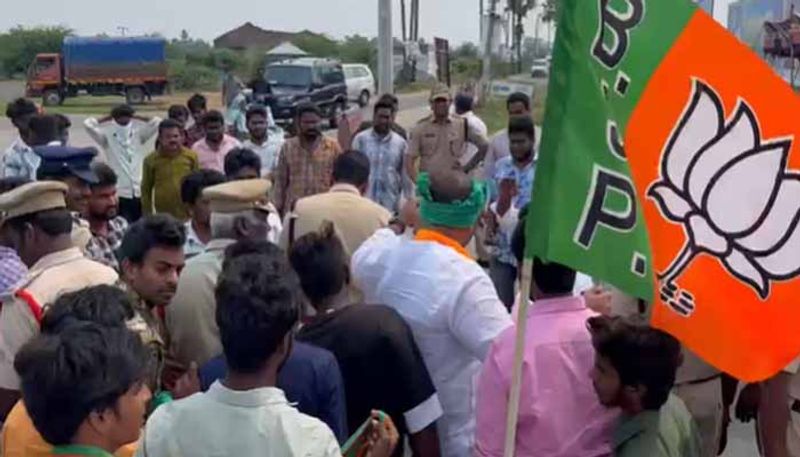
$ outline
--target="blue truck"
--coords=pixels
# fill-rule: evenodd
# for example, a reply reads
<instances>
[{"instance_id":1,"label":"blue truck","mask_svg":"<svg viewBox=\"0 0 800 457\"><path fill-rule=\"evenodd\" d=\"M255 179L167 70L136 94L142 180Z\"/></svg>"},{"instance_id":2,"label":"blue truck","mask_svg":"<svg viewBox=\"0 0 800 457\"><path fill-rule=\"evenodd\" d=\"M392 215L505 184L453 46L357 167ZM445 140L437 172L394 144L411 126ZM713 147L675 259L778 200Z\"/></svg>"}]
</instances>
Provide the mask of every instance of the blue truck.
<instances>
[{"instance_id":1,"label":"blue truck","mask_svg":"<svg viewBox=\"0 0 800 457\"><path fill-rule=\"evenodd\" d=\"M38 54L29 67L27 75L26 97L41 97L44 105L49 106L61 104L66 98L85 94L98 96L111 95L125 96L128 104L140 104L155 96L164 94L168 87L166 53L166 40L156 37L127 37L111 38L89 37L65 37L61 54L51 53Z\"/></svg>"}]
</instances>

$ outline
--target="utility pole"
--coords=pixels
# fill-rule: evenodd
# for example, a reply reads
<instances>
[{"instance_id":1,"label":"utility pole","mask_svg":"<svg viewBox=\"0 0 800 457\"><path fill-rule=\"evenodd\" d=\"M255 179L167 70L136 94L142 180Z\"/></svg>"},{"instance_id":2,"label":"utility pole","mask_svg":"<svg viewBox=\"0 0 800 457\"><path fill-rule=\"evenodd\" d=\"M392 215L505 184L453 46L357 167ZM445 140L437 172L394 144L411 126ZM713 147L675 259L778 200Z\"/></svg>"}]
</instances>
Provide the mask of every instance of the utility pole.
<instances>
[{"instance_id":1,"label":"utility pole","mask_svg":"<svg viewBox=\"0 0 800 457\"><path fill-rule=\"evenodd\" d=\"M485 100L485 96L489 91L489 85L491 78L492 53L493 49L492 43L494 35L495 25L496 7L498 0L489 0L489 8L486 29L483 58L482 63L481 88L484 96L480 98Z\"/></svg>"},{"instance_id":2,"label":"utility pole","mask_svg":"<svg viewBox=\"0 0 800 457\"><path fill-rule=\"evenodd\" d=\"M482 39L485 35L484 10L484 0L479 0L479 35Z\"/></svg>"},{"instance_id":3,"label":"utility pole","mask_svg":"<svg viewBox=\"0 0 800 457\"><path fill-rule=\"evenodd\" d=\"M378 35L378 67L379 79L378 90L380 94L394 93L393 72L393 48L392 25L392 0L379 0L378 9L379 32Z\"/></svg>"},{"instance_id":4,"label":"utility pole","mask_svg":"<svg viewBox=\"0 0 800 457\"><path fill-rule=\"evenodd\" d=\"M409 41L419 44L419 0L411 0L410 27L410 32ZM417 60L418 56L415 55L412 61L412 66L410 78L410 82L416 82L417 72Z\"/></svg>"}]
</instances>

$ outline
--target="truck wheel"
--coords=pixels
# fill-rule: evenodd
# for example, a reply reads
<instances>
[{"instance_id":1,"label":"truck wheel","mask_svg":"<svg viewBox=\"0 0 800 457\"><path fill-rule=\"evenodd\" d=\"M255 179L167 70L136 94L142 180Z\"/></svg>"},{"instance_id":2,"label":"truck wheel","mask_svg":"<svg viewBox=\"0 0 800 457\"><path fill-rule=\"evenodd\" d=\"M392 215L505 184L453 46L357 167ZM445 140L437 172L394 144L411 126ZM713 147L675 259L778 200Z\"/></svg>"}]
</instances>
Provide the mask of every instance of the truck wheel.
<instances>
[{"instance_id":1,"label":"truck wheel","mask_svg":"<svg viewBox=\"0 0 800 457\"><path fill-rule=\"evenodd\" d=\"M46 106L55 106L61 104L63 100L60 93L56 90L48 90L43 93L43 104Z\"/></svg>"},{"instance_id":2,"label":"truck wheel","mask_svg":"<svg viewBox=\"0 0 800 457\"><path fill-rule=\"evenodd\" d=\"M137 105L145 103L145 94L144 90L140 87L129 87L126 91L126 102L130 105Z\"/></svg>"}]
</instances>

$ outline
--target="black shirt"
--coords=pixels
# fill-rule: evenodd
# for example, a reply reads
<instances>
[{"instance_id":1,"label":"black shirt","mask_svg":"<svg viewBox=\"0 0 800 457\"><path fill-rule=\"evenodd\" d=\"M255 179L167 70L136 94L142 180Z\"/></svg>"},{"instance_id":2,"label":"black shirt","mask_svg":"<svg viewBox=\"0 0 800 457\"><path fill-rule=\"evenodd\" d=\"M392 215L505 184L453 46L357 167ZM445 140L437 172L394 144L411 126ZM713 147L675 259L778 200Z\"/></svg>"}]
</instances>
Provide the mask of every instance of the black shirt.
<instances>
[{"instance_id":1,"label":"black shirt","mask_svg":"<svg viewBox=\"0 0 800 457\"><path fill-rule=\"evenodd\" d=\"M372 409L378 409L390 414L402 436L408 433L405 414L426 401L430 402L436 391L410 329L401 316L393 309L377 305L351 305L320 317L300 330L297 339L327 349L335 355L341 370L345 387L348 422L348 428L353 432L368 418ZM420 412L415 422L424 421L419 431L435 421L437 417L431 418L430 408ZM435 400L438 408L438 396Z\"/></svg>"}]
</instances>

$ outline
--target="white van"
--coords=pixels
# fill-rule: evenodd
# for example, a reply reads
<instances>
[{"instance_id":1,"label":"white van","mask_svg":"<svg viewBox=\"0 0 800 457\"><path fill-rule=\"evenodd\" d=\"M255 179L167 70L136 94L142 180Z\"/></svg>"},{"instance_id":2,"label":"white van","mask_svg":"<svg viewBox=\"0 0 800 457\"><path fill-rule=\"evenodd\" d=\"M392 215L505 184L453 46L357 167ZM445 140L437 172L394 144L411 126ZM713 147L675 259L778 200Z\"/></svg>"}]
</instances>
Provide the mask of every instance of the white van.
<instances>
[{"instance_id":1,"label":"white van","mask_svg":"<svg viewBox=\"0 0 800 457\"><path fill-rule=\"evenodd\" d=\"M370 69L367 65L359 64L343 64L342 66L344 71L349 100L355 101L362 107L367 106L375 90L375 79Z\"/></svg>"}]
</instances>

